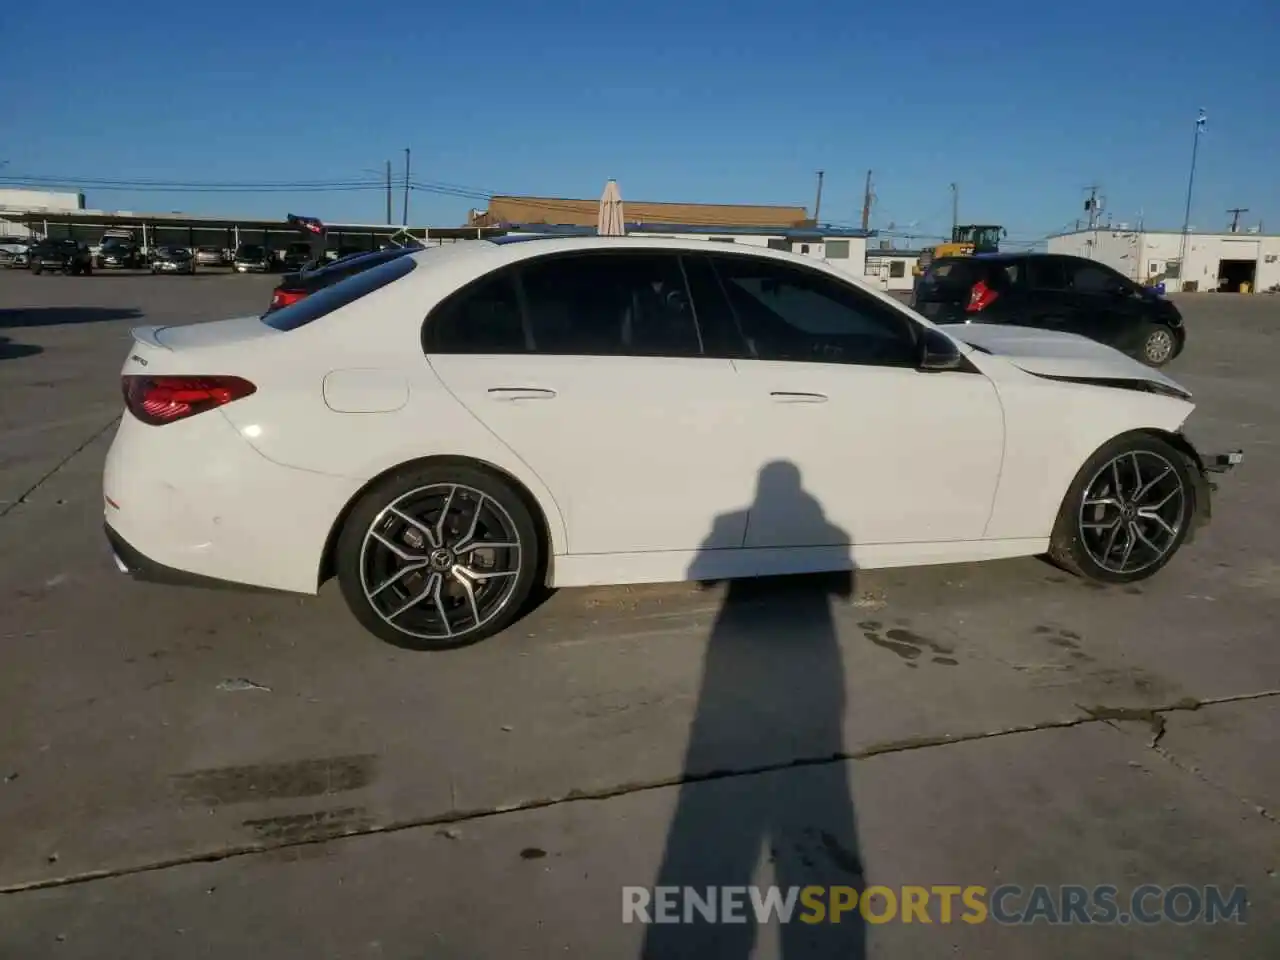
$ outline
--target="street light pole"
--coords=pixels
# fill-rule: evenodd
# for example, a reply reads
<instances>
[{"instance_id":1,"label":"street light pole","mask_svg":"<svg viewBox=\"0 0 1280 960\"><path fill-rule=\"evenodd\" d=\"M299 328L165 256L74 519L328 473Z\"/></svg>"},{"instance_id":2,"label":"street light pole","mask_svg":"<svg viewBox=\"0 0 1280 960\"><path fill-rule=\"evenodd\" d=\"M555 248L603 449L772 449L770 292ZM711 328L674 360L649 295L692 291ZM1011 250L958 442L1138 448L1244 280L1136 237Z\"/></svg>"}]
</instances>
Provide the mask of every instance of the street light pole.
<instances>
[{"instance_id":1,"label":"street light pole","mask_svg":"<svg viewBox=\"0 0 1280 960\"><path fill-rule=\"evenodd\" d=\"M1182 233L1179 257L1179 277L1180 285L1186 281L1186 255L1193 190L1199 141L1207 120L1205 110L1201 108L1195 124L1195 129Z\"/></svg>"}]
</instances>

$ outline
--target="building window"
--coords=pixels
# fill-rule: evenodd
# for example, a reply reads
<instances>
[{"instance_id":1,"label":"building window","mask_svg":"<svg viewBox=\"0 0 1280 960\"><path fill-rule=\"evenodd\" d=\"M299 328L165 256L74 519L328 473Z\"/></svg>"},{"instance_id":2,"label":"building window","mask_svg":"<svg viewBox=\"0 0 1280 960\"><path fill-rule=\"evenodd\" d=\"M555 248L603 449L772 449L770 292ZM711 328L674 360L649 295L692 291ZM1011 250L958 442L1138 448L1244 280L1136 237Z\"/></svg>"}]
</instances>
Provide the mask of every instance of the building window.
<instances>
[{"instance_id":1,"label":"building window","mask_svg":"<svg viewBox=\"0 0 1280 960\"><path fill-rule=\"evenodd\" d=\"M892 278L900 278L905 276L905 261L901 260L893 260L890 264L889 276Z\"/></svg>"},{"instance_id":2,"label":"building window","mask_svg":"<svg viewBox=\"0 0 1280 960\"><path fill-rule=\"evenodd\" d=\"M785 239L770 238L767 242L769 248L771 249L789 251L792 249L792 245L790 241Z\"/></svg>"},{"instance_id":3,"label":"building window","mask_svg":"<svg viewBox=\"0 0 1280 960\"><path fill-rule=\"evenodd\" d=\"M849 241L845 240L827 240L825 246L825 255L827 259L845 259L849 258Z\"/></svg>"},{"instance_id":4,"label":"building window","mask_svg":"<svg viewBox=\"0 0 1280 960\"><path fill-rule=\"evenodd\" d=\"M864 262L864 276L880 276L882 269L882 263L877 260L869 260Z\"/></svg>"},{"instance_id":5,"label":"building window","mask_svg":"<svg viewBox=\"0 0 1280 960\"><path fill-rule=\"evenodd\" d=\"M801 253L806 254L810 253L810 244L801 244Z\"/></svg>"},{"instance_id":6,"label":"building window","mask_svg":"<svg viewBox=\"0 0 1280 960\"><path fill-rule=\"evenodd\" d=\"M1166 263L1165 270L1165 276L1170 279L1180 279L1180 261L1170 261Z\"/></svg>"}]
</instances>

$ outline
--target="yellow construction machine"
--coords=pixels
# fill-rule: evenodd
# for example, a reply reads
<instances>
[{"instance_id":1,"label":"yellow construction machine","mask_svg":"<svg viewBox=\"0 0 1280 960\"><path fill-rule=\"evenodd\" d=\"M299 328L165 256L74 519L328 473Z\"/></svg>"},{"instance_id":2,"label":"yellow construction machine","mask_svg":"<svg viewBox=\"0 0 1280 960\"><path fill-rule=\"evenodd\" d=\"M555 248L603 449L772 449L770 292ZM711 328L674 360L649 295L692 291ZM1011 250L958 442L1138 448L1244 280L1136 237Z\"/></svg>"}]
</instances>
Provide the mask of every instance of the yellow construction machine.
<instances>
[{"instance_id":1,"label":"yellow construction machine","mask_svg":"<svg viewBox=\"0 0 1280 960\"><path fill-rule=\"evenodd\" d=\"M1001 225L969 224L953 226L951 240L923 250L913 271L914 276L918 277L922 276L933 259L951 256L966 256L983 253L998 253L1000 239L1007 237L1007 232Z\"/></svg>"}]
</instances>

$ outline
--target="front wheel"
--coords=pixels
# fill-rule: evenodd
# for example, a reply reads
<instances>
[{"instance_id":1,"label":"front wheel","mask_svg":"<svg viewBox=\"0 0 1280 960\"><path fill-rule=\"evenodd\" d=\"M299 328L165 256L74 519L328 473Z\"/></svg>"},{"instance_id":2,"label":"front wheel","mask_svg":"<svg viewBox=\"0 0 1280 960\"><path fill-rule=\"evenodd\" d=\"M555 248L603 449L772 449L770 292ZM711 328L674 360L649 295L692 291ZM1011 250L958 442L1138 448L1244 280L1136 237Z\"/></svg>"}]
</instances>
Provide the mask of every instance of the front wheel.
<instances>
[{"instance_id":1,"label":"front wheel","mask_svg":"<svg viewBox=\"0 0 1280 960\"><path fill-rule=\"evenodd\" d=\"M529 597L539 568L540 548L535 521L524 501L508 483L486 470L465 465L409 467L374 485L360 500L343 525L336 547L335 567L344 598L355 617L372 633L393 645L418 650L441 650L469 645L500 632L517 618Z\"/></svg>"},{"instance_id":2,"label":"front wheel","mask_svg":"<svg viewBox=\"0 0 1280 960\"><path fill-rule=\"evenodd\" d=\"M1175 554L1187 536L1196 508L1192 466L1184 455L1164 440L1147 434L1134 434L1117 438L1102 447L1083 466L1072 483L1061 506L1050 542L1050 558L1070 572L1102 583L1127 583L1145 579L1159 571Z\"/></svg>"},{"instance_id":3,"label":"front wheel","mask_svg":"<svg viewBox=\"0 0 1280 960\"><path fill-rule=\"evenodd\" d=\"M1165 326L1151 325L1148 330L1143 340L1141 348L1141 359L1147 365L1158 368L1168 363L1174 356L1176 349L1176 343L1173 332Z\"/></svg>"}]
</instances>

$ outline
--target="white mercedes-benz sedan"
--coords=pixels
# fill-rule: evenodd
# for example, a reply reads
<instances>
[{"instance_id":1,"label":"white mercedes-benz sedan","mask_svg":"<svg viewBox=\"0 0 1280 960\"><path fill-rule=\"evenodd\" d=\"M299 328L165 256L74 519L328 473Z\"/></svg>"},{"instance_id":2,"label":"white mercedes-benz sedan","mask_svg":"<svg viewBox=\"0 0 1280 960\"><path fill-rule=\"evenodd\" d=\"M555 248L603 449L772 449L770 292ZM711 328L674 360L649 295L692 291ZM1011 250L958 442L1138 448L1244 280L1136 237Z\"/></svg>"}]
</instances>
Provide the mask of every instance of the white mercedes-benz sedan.
<instances>
[{"instance_id":1,"label":"white mercedes-benz sedan","mask_svg":"<svg viewBox=\"0 0 1280 960\"><path fill-rule=\"evenodd\" d=\"M1078 575L1110 583L1140 580L1158 571L1209 516L1210 474L1239 462L1240 452L1204 457L1183 436L1191 395L1168 377L1087 338L1007 325L940 327L823 262L763 248L674 239L515 237L463 242L390 260L267 316L137 329L121 374L126 408L105 465L106 530L119 568L140 578L241 584L312 594L333 575L356 619L385 641L425 650L464 645L501 631L518 616L535 588L743 577L1045 555Z\"/></svg>"}]
</instances>

